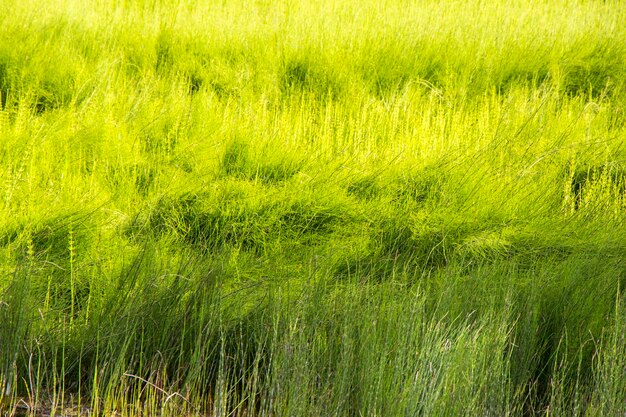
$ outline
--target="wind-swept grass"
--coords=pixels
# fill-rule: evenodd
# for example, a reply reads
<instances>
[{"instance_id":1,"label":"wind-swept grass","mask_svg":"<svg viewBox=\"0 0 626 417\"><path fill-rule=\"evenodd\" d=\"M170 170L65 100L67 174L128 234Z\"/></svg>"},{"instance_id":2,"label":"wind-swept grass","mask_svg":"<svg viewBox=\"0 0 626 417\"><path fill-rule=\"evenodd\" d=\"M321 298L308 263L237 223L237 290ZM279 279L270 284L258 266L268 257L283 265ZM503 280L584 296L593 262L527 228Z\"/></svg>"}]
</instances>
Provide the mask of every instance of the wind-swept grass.
<instances>
[{"instance_id":1,"label":"wind-swept grass","mask_svg":"<svg viewBox=\"0 0 626 417\"><path fill-rule=\"evenodd\" d=\"M626 7L617 1L486 2L432 1L247 2L209 3L181 0L120 2L4 0L0 22L0 413L7 416L53 414L201 416L360 415L613 416L626 413L624 319L626 187L625 131Z\"/></svg>"}]
</instances>

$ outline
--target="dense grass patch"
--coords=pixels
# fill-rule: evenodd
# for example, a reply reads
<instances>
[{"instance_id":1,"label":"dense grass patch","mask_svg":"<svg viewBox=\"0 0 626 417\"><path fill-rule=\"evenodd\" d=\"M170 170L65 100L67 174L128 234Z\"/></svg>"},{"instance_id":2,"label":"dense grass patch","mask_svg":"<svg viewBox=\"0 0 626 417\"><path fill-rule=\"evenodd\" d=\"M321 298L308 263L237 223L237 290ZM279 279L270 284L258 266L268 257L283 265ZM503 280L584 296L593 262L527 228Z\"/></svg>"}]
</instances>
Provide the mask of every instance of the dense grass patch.
<instances>
[{"instance_id":1,"label":"dense grass patch","mask_svg":"<svg viewBox=\"0 0 626 417\"><path fill-rule=\"evenodd\" d=\"M0 415L44 414L245 416L320 415L614 416L626 413L625 363L626 209L625 126L626 8L617 1L529 2L386 1L294 3L290 1L209 3L191 1L51 2L6 0L0 24Z\"/></svg>"}]
</instances>

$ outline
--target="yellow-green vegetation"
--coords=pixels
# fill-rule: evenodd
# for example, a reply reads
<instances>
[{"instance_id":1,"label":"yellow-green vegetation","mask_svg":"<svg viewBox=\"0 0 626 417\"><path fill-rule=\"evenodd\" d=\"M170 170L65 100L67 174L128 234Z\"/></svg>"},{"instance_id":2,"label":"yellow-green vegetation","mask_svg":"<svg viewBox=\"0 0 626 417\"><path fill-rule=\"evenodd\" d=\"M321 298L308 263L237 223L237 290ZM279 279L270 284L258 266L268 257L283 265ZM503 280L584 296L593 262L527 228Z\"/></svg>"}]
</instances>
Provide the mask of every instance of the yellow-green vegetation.
<instances>
[{"instance_id":1,"label":"yellow-green vegetation","mask_svg":"<svg viewBox=\"0 0 626 417\"><path fill-rule=\"evenodd\" d=\"M207 416L617 416L626 414L626 100L626 3L618 0L475 0L276 0L197 1L193 0L0 0L0 415Z\"/></svg>"}]
</instances>

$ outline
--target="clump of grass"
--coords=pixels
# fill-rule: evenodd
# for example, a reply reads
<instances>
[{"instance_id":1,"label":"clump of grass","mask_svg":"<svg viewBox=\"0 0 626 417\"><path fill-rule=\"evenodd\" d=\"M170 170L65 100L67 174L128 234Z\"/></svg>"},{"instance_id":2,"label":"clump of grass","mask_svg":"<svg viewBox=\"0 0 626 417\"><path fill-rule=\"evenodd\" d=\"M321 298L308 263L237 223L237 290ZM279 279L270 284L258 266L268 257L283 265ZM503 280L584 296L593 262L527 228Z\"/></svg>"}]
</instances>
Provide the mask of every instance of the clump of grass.
<instances>
[{"instance_id":1,"label":"clump of grass","mask_svg":"<svg viewBox=\"0 0 626 417\"><path fill-rule=\"evenodd\" d=\"M363 200L370 200L375 198L379 195L381 191L381 187L378 185L376 176L368 175L350 182L348 185L346 190L347 194Z\"/></svg>"},{"instance_id":2,"label":"clump of grass","mask_svg":"<svg viewBox=\"0 0 626 417\"><path fill-rule=\"evenodd\" d=\"M571 194L567 196L567 200L573 200L573 210L584 209L591 211L601 209L600 205L605 205L609 200L613 200L613 204L621 206L624 192L626 189L626 171L618 164L603 164L605 165L572 168L569 175Z\"/></svg>"},{"instance_id":3,"label":"clump of grass","mask_svg":"<svg viewBox=\"0 0 626 417\"><path fill-rule=\"evenodd\" d=\"M300 171L302 163L290 155L274 156L273 161L267 157L262 159L254 158L250 155L253 151L247 143L240 140L234 140L227 148L221 161L221 170L225 175L237 178L243 178L268 184L279 184L289 180Z\"/></svg>"},{"instance_id":4,"label":"clump of grass","mask_svg":"<svg viewBox=\"0 0 626 417\"><path fill-rule=\"evenodd\" d=\"M323 241L329 237L342 222L349 222L354 216L347 205L337 202L314 200L315 196L292 197L287 195L280 198L275 197L271 200L260 198L257 194L259 188L264 186L247 181L235 182L224 182L222 189L215 193L187 194L160 199L152 210L138 213L131 221L127 229L127 233L140 241L145 236L160 236L171 235L202 251L214 251L223 248L236 248L260 254L280 250L286 245L312 245L319 240Z\"/></svg>"},{"instance_id":5,"label":"clump of grass","mask_svg":"<svg viewBox=\"0 0 626 417\"><path fill-rule=\"evenodd\" d=\"M624 64L622 59L620 58L621 52L607 45L600 44L585 57L576 61L566 68L562 88L565 94L572 95L581 95L596 100L611 95L621 87L619 79L624 70ZM600 60L596 58L600 56L604 57Z\"/></svg>"},{"instance_id":6,"label":"clump of grass","mask_svg":"<svg viewBox=\"0 0 626 417\"><path fill-rule=\"evenodd\" d=\"M12 85L11 76L11 71L10 62L8 58L3 55L0 55L0 107L3 111L8 103L9 97L12 92L11 83Z\"/></svg>"},{"instance_id":7,"label":"clump of grass","mask_svg":"<svg viewBox=\"0 0 626 417\"><path fill-rule=\"evenodd\" d=\"M604 337L594 356L594 366L595 372L593 389L588 410L592 413L605 416L622 413L626 408L626 387L623 376L626 368L624 361L626 354L626 344L624 338L626 321L624 317L624 305L623 296L618 293L611 327L606 330Z\"/></svg>"},{"instance_id":8,"label":"clump of grass","mask_svg":"<svg viewBox=\"0 0 626 417\"><path fill-rule=\"evenodd\" d=\"M329 65L320 65L319 60L311 60L308 58L301 58L293 57L284 63L280 80L280 89L284 95L307 93L311 93L323 99L329 97L336 97L340 95L342 85L335 74L332 73L333 67Z\"/></svg>"}]
</instances>

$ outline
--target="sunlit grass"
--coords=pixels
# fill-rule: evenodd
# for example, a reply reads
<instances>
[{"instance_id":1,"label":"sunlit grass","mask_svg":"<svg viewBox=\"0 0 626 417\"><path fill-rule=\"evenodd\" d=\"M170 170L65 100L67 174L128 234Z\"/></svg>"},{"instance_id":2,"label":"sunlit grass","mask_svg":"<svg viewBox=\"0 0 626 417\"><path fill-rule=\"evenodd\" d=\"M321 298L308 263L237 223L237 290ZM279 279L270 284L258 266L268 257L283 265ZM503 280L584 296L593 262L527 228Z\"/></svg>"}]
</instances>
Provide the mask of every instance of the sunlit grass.
<instances>
[{"instance_id":1,"label":"sunlit grass","mask_svg":"<svg viewBox=\"0 0 626 417\"><path fill-rule=\"evenodd\" d=\"M76 415L294 415L441 416L616 415L625 413L624 318L626 181L625 132L626 7L616 1L485 2L325 1L319 2L67 1L5 1L0 27L0 413Z\"/></svg>"}]
</instances>

